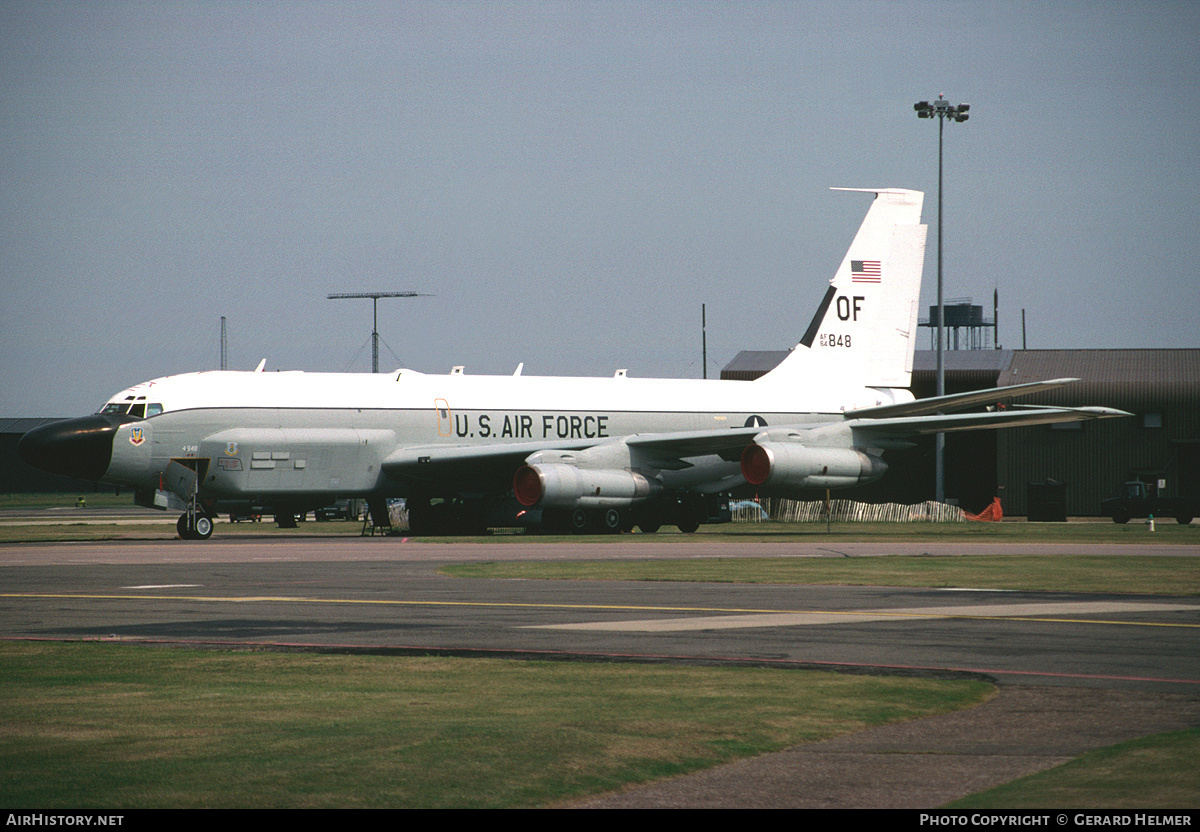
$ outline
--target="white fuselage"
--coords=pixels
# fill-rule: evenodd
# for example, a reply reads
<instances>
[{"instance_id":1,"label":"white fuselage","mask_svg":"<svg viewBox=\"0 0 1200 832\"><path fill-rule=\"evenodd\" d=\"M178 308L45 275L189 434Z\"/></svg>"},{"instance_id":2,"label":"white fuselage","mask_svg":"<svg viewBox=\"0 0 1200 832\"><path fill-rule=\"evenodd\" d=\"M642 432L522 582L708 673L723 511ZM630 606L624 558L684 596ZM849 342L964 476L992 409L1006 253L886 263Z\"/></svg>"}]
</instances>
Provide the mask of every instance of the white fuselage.
<instances>
[{"instance_id":1,"label":"white fuselage","mask_svg":"<svg viewBox=\"0 0 1200 832\"><path fill-rule=\"evenodd\" d=\"M140 384L113 397L111 403L138 401L161 406L162 413L119 428L106 481L146 488L158 487L160 476L172 458L209 460L200 490L217 498L236 498L270 494L352 495L381 490L404 494L403 485L385 489L384 463L396 449L455 446L535 445L542 448L584 448L635 435L838 420L843 410L910 399L909 391L833 388L798 390L787 384L737 381L513 376L428 375L402 369L388 374L327 374L296 372L202 372L169 377Z\"/></svg>"}]
</instances>

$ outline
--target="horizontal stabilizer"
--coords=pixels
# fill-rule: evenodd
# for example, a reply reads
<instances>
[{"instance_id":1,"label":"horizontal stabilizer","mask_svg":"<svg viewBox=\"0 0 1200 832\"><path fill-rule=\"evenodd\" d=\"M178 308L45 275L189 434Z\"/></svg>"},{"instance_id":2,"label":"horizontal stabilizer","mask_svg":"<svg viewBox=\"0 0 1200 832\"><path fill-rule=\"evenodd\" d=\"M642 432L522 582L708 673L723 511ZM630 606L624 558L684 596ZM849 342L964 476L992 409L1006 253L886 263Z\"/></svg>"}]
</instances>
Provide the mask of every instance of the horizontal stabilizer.
<instances>
[{"instance_id":1,"label":"horizontal stabilizer","mask_svg":"<svg viewBox=\"0 0 1200 832\"><path fill-rule=\"evenodd\" d=\"M1060 388L1080 380L1074 377L1043 381L921 399L911 402L863 408L846 412L846 418L879 418L942 413L984 403L993 403L1011 398Z\"/></svg>"},{"instance_id":2,"label":"horizontal stabilizer","mask_svg":"<svg viewBox=\"0 0 1200 832\"><path fill-rule=\"evenodd\" d=\"M846 423L856 434L864 433L888 438L976 429L988 429L1091 420L1118 417L1126 417L1132 414L1117 409L1101 407L1080 407L1076 408L1038 407L979 413L939 415L926 415L877 419L853 419Z\"/></svg>"}]
</instances>

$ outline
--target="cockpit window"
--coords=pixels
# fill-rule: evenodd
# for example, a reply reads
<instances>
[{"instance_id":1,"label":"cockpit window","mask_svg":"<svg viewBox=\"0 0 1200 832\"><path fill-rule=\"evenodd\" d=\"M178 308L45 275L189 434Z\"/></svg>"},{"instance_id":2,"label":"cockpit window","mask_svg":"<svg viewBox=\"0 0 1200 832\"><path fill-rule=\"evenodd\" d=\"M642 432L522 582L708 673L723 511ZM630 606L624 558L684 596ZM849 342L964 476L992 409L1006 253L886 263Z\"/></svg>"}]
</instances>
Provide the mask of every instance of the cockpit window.
<instances>
[{"instance_id":1,"label":"cockpit window","mask_svg":"<svg viewBox=\"0 0 1200 832\"><path fill-rule=\"evenodd\" d=\"M105 404L99 412L103 415L125 414L137 418L146 418L163 413L164 409L162 403L146 403L142 401L132 403L126 402L112 402Z\"/></svg>"}]
</instances>

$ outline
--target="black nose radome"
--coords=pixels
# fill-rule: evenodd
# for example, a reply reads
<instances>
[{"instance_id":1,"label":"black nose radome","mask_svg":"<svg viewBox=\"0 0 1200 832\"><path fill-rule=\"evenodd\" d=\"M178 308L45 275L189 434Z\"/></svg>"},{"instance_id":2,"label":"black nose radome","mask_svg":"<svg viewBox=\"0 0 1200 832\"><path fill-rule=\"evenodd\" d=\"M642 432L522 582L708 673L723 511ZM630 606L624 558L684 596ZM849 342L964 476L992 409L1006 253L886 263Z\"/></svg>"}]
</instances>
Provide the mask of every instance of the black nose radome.
<instances>
[{"instance_id":1,"label":"black nose radome","mask_svg":"<svg viewBox=\"0 0 1200 832\"><path fill-rule=\"evenodd\" d=\"M35 429L24 435L18 443L19 456L29 465L53 473L85 480L98 480L103 477L111 461L114 434L120 425L133 419L123 415L96 415L55 422Z\"/></svg>"}]
</instances>

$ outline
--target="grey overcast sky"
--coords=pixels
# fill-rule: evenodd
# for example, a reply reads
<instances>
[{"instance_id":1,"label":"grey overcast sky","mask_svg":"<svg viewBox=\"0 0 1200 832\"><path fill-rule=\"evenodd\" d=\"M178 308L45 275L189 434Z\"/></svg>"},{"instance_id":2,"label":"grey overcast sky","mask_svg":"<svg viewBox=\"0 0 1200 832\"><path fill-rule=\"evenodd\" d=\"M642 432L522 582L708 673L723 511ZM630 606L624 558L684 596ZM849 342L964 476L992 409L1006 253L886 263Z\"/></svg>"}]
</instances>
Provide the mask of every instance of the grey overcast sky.
<instances>
[{"instance_id":1,"label":"grey overcast sky","mask_svg":"<svg viewBox=\"0 0 1200 832\"><path fill-rule=\"evenodd\" d=\"M380 301L381 365L432 372L510 373L522 361L528 374L700 377L700 303L707 303L709 377L741 349L784 349L796 343L870 201L867 195L829 192L828 186L922 188L931 231L923 305L934 298L937 122L916 119L912 103L939 95L973 105L968 123L946 125L946 295L990 304L999 289L1001 344L1020 347L1020 310L1026 308L1030 348L1199 347L1200 2L1175 2L847 2L237 2L0 0L0 265L3 283L0 416L70 416L94 411L111 393L147 378L219 366L219 318L227 316L230 368L368 371L371 301L326 300L330 292L417 290L435 297Z\"/></svg>"}]
</instances>

